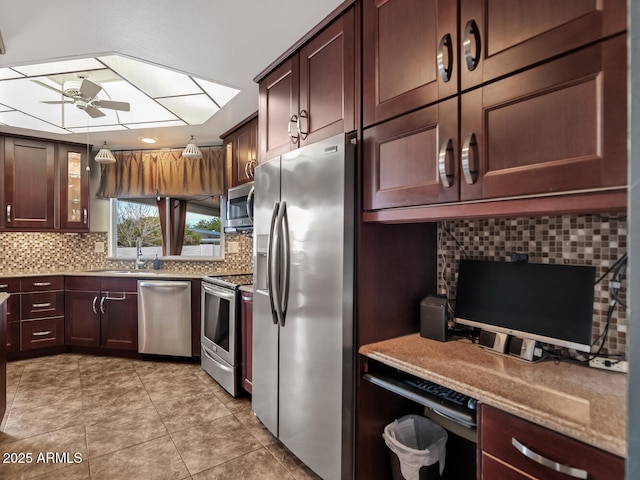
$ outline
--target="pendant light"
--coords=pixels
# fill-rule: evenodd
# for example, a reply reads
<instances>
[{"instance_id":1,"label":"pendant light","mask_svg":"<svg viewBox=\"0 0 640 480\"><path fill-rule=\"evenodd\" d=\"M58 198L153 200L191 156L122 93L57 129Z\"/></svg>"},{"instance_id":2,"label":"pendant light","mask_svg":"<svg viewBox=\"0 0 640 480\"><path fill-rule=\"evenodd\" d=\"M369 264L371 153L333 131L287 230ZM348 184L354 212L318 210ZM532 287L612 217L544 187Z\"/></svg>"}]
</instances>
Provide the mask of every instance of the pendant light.
<instances>
[{"instance_id":1,"label":"pendant light","mask_svg":"<svg viewBox=\"0 0 640 480\"><path fill-rule=\"evenodd\" d=\"M197 144L195 139L192 135L190 140L183 151L182 154L183 157L189 159L199 159L203 157L203 155Z\"/></svg>"},{"instance_id":2,"label":"pendant light","mask_svg":"<svg viewBox=\"0 0 640 480\"><path fill-rule=\"evenodd\" d=\"M95 162L103 164L112 164L116 162L116 160L112 152L110 150L105 140L102 147L99 151L95 158Z\"/></svg>"}]
</instances>

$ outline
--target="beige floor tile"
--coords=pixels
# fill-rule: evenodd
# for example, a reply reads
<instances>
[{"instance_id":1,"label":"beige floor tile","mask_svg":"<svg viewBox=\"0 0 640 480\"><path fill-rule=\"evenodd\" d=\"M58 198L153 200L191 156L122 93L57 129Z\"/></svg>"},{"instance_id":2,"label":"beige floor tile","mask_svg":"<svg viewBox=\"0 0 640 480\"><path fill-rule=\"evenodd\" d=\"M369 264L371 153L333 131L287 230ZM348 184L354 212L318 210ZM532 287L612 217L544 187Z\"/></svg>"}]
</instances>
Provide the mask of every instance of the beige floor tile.
<instances>
[{"instance_id":1,"label":"beige floor tile","mask_svg":"<svg viewBox=\"0 0 640 480\"><path fill-rule=\"evenodd\" d=\"M255 450L260 449L261 445L249 431L234 416L227 416L220 419L189 429L176 432L171 434L172 438L191 474L195 474L221 464Z\"/></svg>"},{"instance_id":2,"label":"beige floor tile","mask_svg":"<svg viewBox=\"0 0 640 480\"><path fill-rule=\"evenodd\" d=\"M293 480L293 478L287 471L266 449L263 448L229 461L223 464L202 472L193 476L193 480Z\"/></svg>"},{"instance_id":3,"label":"beige floor tile","mask_svg":"<svg viewBox=\"0 0 640 480\"><path fill-rule=\"evenodd\" d=\"M83 425L77 425L9 443L2 444L2 452L21 454L31 453L32 463L12 464L3 464L0 470L0 479L18 480L35 477L41 475L49 475L53 471L66 467L70 465L64 462L62 455L67 455L70 462L76 459L86 465L87 459L85 429ZM57 461L47 461L47 451L59 454ZM54 478L46 476L43 478ZM39 454L44 455L39 458Z\"/></svg>"},{"instance_id":4,"label":"beige floor tile","mask_svg":"<svg viewBox=\"0 0 640 480\"><path fill-rule=\"evenodd\" d=\"M147 407L152 406L151 400L147 392L141 385L140 387L124 388L106 388L104 391L83 396L83 403L86 421L91 423L110 418L115 415Z\"/></svg>"},{"instance_id":5,"label":"beige floor tile","mask_svg":"<svg viewBox=\"0 0 640 480\"><path fill-rule=\"evenodd\" d=\"M89 374L81 374L81 381L83 394L90 395L102 393L111 389L131 388L135 387L142 388L143 386L136 372L133 369L129 370L120 370L100 372L96 371Z\"/></svg>"},{"instance_id":6,"label":"beige floor tile","mask_svg":"<svg viewBox=\"0 0 640 480\"><path fill-rule=\"evenodd\" d=\"M14 402L8 416L4 429L4 433L16 438L24 438L56 430L73 425L84 424L84 418L82 404L82 400L78 398L73 400L34 406L27 404L23 404L19 405Z\"/></svg>"},{"instance_id":7,"label":"beige floor tile","mask_svg":"<svg viewBox=\"0 0 640 480\"><path fill-rule=\"evenodd\" d=\"M86 425L87 439L89 458L93 458L160 437L167 435L167 429L153 406L117 415L112 419Z\"/></svg>"},{"instance_id":8,"label":"beige floor tile","mask_svg":"<svg viewBox=\"0 0 640 480\"><path fill-rule=\"evenodd\" d=\"M296 480L320 480L322 479L311 470L285 447L282 443L278 442L266 446L267 450L291 473Z\"/></svg>"},{"instance_id":9,"label":"beige floor tile","mask_svg":"<svg viewBox=\"0 0 640 480\"><path fill-rule=\"evenodd\" d=\"M189 473L179 454L168 435L137 445L89 460L91 480L177 480L189 478Z\"/></svg>"},{"instance_id":10,"label":"beige floor tile","mask_svg":"<svg viewBox=\"0 0 640 480\"><path fill-rule=\"evenodd\" d=\"M81 384L79 379L72 379L68 383L60 384L54 384L40 385L32 383L27 383L19 386L16 390L13 399L17 404L34 406L77 400L81 400L82 394Z\"/></svg>"},{"instance_id":11,"label":"beige floor tile","mask_svg":"<svg viewBox=\"0 0 640 480\"><path fill-rule=\"evenodd\" d=\"M276 438L260 421L253 412L253 411L245 409L235 413L235 417L244 425L248 428L253 435L258 439L262 445L268 445L277 442Z\"/></svg>"},{"instance_id":12,"label":"beige floor tile","mask_svg":"<svg viewBox=\"0 0 640 480\"><path fill-rule=\"evenodd\" d=\"M189 371L186 375L179 374L173 375L160 375L142 376L141 380L153 403L157 404L190 396L209 392L207 388L199 379L199 378Z\"/></svg>"},{"instance_id":13,"label":"beige floor tile","mask_svg":"<svg viewBox=\"0 0 640 480\"><path fill-rule=\"evenodd\" d=\"M158 404L155 406L167 429L171 432L175 432L196 426L232 414L210 391L206 393L190 396L171 401Z\"/></svg>"},{"instance_id":14,"label":"beige floor tile","mask_svg":"<svg viewBox=\"0 0 640 480\"><path fill-rule=\"evenodd\" d=\"M140 376L142 378L159 375L164 376L187 375L192 372L191 364L179 362L177 363L162 361L136 360L133 364L136 371Z\"/></svg>"},{"instance_id":15,"label":"beige floor tile","mask_svg":"<svg viewBox=\"0 0 640 480\"><path fill-rule=\"evenodd\" d=\"M88 460L81 463L68 466L34 477L35 480L90 480Z\"/></svg>"},{"instance_id":16,"label":"beige floor tile","mask_svg":"<svg viewBox=\"0 0 640 480\"><path fill-rule=\"evenodd\" d=\"M107 371L112 372L118 370L133 370L133 361L130 359L114 357L92 356L84 356L79 361L80 374L88 374L98 372L98 373Z\"/></svg>"}]
</instances>

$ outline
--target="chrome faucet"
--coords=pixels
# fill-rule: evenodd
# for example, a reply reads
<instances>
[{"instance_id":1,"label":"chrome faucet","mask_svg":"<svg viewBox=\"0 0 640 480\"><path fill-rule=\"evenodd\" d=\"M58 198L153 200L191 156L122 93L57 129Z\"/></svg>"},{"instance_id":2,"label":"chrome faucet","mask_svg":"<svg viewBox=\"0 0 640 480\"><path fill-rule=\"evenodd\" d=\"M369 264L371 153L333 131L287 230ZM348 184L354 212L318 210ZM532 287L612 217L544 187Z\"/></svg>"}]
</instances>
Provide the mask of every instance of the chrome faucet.
<instances>
[{"instance_id":1,"label":"chrome faucet","mask_svg":"<svg viewBox=\"0 0 640 480\"><path fill-rule=\"evenodd\" d=\"M141 237L137 237L136 242L136 254L135 269L139 269L143 266L145 265L145 261L141 258L142 254L142 239Z\"/></svg>"}]
</instances>

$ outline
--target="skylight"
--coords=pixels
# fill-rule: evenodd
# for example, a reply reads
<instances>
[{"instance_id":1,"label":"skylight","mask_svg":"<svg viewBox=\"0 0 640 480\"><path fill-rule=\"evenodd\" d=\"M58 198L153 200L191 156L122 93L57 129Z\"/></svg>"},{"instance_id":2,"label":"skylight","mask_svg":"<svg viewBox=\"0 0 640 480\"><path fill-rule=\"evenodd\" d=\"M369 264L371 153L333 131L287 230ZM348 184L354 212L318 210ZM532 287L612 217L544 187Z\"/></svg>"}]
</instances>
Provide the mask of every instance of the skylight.
<instances>
[{"instance_id":1,"label":"skylight","mask_svg":"<svg viewBox=\"0 0 640 480\"><path fill-rule=\"evenodd\" d=\"M0 68L0 123L10 126L63 134L97 131L125 130L158 127L170 127L203 124L238 93L237 89L119 55L106 55L96 57ZM78 91L85 79L101 88L92 98L83 97ZM108 102L124 102L129 104L129 109L115 107Z\"/></svg>"}]
</instances>

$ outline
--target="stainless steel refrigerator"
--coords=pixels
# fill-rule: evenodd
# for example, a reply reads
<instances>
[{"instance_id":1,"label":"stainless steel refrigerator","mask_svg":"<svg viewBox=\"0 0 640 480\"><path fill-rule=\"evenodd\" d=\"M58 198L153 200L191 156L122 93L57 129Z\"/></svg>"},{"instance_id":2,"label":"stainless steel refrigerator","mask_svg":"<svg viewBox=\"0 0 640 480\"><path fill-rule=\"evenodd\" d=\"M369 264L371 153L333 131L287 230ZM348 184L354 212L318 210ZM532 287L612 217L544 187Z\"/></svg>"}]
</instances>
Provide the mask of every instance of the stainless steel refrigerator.
<instances>
[{"instance_id":1,"label":"stainless steel refrigerator","mask_svg":"<svg viewBox=\"0 0 640 480\"><path fill-rule=\"evenodd\" d=\"M303 147L260 164L255 170L253 358L252 407L258 418L295 455L325 480L353 478L354 339L354 237L355 145L347 141L345 135L338 135L327 140Z\"/></svg>"}]
</instances>

